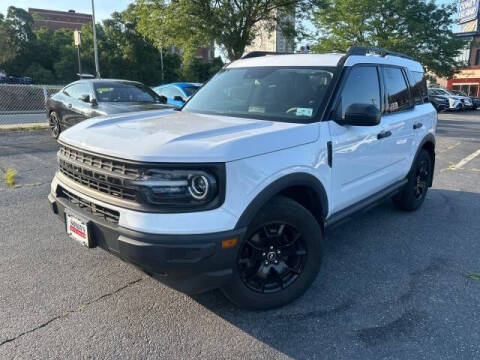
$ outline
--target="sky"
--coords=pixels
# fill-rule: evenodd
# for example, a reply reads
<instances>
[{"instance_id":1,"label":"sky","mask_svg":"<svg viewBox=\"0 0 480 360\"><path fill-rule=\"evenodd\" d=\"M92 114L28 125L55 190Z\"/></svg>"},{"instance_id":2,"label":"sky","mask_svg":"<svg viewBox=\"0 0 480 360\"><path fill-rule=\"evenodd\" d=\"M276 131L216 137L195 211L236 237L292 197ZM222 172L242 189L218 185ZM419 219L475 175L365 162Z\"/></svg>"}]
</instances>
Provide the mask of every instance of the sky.
<instances>
[{"instance_id":1,"label":"sky","mask_svg":"<svg viewBox=\"0 0 480 360\"><path fill-rule=\"evenodd\" d=\"M71 9L81 13L91 13L91 0L0 0L0 12L5 14L9 6L13 6L23 8L27 10L29 8L39 8L53 10L67 11ZM97 21L107 19L112 12L124 10L132 0L95 0L95 13Z\"/></svg>"}]
</instances>

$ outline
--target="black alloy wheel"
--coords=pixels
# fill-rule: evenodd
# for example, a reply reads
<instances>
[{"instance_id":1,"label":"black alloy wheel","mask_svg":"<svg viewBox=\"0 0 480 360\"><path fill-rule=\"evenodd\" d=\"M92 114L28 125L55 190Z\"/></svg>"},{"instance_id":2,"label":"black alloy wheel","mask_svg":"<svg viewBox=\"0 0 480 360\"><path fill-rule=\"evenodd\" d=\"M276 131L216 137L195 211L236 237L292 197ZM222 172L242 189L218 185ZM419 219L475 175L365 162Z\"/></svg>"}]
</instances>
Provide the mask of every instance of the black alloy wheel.
<instances>
[{"instance_id":1,"label":"black alloy wheel","mask_svg":"<svg viewBox=\"0 0 480 360\"><path fill-rule=\"evenodd\" d=\"M415 172L414 193L415 197L418 199L422 197L428 188L428 184L430 173L429 175L429 171L430 165L427 158L422 158Z\"/></svg>"},{"instance_id":2,"label":"black alloy wheel","mask_svg":"<svg viewBox=\"0 0 480 360\"><path fill-rule=\"evenodd\" d=\"M295 200L282 196L277 196L268 201L254 217L249 225L245 236L239 245L234 263L232 279L222 289L223 293L234 303L242 308L252 310L265 310L275 308L290 303L302 295L310 286L315 279L321 266L323 251L322 252L323 234L317 218L308 210Z\"/></svg>"},{"instance_id":3,"label":"black alloy wheel","mask_svg":"<svg viewBox=\"0 0 480 360\"><path fill-rule=\"evenodd\" d=\"M49 123L51 134L56 140L60 134L61 130L59 121L57 113L53 111L53 112L50 113L49 118Z\"/></svg>"},{"instance_id":4,"label":"black alloy wheel","mask_svg":"<svg viewBox=\"0 0 480 360\"><path fill-rule=\"evenodd\" d=\"M240 277L246 286L252 290L261 293L276 293L281 291L289 286L296 281L304 269L306 264L308 255L306 245L301 234L293 225L281 222L274 222L262 226L255 230L252 236L244 242L239 254L238 261L238 266Z\"/></svg>"}]
</instances>

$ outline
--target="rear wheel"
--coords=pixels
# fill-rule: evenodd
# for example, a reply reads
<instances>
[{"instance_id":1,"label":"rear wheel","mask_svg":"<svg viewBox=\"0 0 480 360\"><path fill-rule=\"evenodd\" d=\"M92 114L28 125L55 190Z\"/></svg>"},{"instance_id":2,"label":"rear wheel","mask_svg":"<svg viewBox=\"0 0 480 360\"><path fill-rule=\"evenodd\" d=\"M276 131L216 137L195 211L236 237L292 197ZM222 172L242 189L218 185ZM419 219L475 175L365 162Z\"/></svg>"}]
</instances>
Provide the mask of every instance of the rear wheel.
<instances>
[{"instance_id":1,"label":"rear wheel","mask_svg":"<svg viewBox=\"0 0 480 360\"><path fill-rule=\"evenodd\" d=\"M52 111L49 116L49 124L52 137L54 137L56 140L60 134L61 130L58 114L54 111Z\"/></svg>"},{"instance_id":2,"label":"rear wheel","mask_svg":"<svg viewBox=\"0 0 480 360\"><path fill-rule=\"evenodd\" d=\"M432 160L430 154L424 149L422 149L415 162L413 170L408 178L408 182L404 190L393 198L393 201L396 207L402 210L409 211L415 210L421 206L427 194L430 180L432 176L433 166Z\"/></svg>"},{"instance_id":3,"label":"rear wheel","mask_svg":"<svg viewBox=\"0 0 480 360\"><path fill-rule=\"evenodd\" d=\"M302 295L314 280L320 268L322 255L322 232L318 223L312 214L297 202L285 197L276 197L263 208L248 227L248 231L238 251L235 267L233 281L222 290L229 299L240 307L252 310L263 310L285 305Z\"/></svg>"}]
</instances>

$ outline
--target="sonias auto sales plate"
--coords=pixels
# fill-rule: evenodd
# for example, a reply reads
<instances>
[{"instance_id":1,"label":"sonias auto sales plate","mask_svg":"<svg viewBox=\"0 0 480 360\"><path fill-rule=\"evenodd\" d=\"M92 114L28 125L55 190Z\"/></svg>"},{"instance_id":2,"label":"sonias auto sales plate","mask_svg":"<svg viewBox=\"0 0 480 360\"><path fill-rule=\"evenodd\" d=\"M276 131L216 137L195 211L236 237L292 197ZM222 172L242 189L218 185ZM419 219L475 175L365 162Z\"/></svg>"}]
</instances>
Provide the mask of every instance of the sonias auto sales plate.
<instances>
[{"instance_id":1,"label":"sonias auto sales plate","mask_svg":"<svg viewBox=\"0 0 480 360\"><path fill-rule=\"evenodd\" d=\"M74 240L79 242L83 245L87 247L91 247L91 244L88 232L88 222L73 214L69 213L65 213L66 218L66 222L67 234Z\"/></svg>"}]
</instances>

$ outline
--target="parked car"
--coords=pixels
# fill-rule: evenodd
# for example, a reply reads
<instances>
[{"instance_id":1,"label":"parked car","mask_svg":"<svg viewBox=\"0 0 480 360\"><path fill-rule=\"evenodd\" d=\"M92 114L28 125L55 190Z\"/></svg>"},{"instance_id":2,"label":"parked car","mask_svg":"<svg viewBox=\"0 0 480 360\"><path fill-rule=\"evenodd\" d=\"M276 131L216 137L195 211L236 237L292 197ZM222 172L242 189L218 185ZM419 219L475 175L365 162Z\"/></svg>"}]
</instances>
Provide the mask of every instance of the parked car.
<instances>
[{"instance_id":1,"label":"parked car","mask_svg":"<svg viewBox=\"0 0 480 360\"><path fill-rule=\"evenodd\" d=\"M428 91L429 99L432 104L437 111L438 112L450 109L450 105L449 96L442 95L438 95L436 91L432 91L429 89Z\"/></svg>"},{"instance_id":2,"label":"parked car","mask_svg":"<svg viewBox=\"0 0 480 360\"><path fill-rule=\"evenodd\" d=\"M167 97L167 104L179 107L183 106L186 101L203 85L199 83L173 83L154 87L153 90L158 94Z\"/></svg>"},{"instance_id":3,"label":"parked car","mask_svg":"<svg viewBox=\"0 0 480 360\"><path fill-rule=\"evenodd\" d=\"M474 109L476 109L480 107L480 98L476 97L470 96L466 94L461 91L455 90L451 90L451 92L455 94L455 95L467 97L471 99L472 103L473 104L471 108Z\"/></svg>"},{"instance_id":4,"label":"parked car","mask_svg":"<svg viewBox=\"0 0 480 360\"><path fill-rule=\"evenodd\" d=\"M88 247L101 247L172 287L191 294L219 287L236 305L250 309L267 309L283 305L299 297L311 284L319 272L323 254L322 246L325 230L388 198L401 210L412 211L421 207L433 182L437 113L428 99L422 64L405 56L379 49L353 47L347 53L272 55L256 52L229 64L195 94L181 110L135 117L119 116L88 120L62 133L59 138L58 171L53 180L49 197L52 210L66 224L65 229L71 238Z\"/></svg>"},{"instance_id":5,"label":"parked car","mask_svg":"<svg viewBox=\"0 0 480 360\"><path fill-rule=\"evenodd\" d=\"M449 106L448 110L461 110L470 109L474 106L470 98L465 96L460 96L446 89L440 88L429 88L429 96L440 96L447 97L449 101Z\"/></svg>"},{"instance_id":6,"label":"parked car","mask_svg":"<svg viewBox=\"0 0 480 360\"><path fill-rule=\"evenodd\" d=\"M71 83L55 94L46 100L46 109L52 136L57 138L62 131L88 118L128 112L165 109L170 107L166 105L166 98L158 95L148 87L138 82L124 80L106 79L85 79Z\"/></svg>"}]
</instances>

